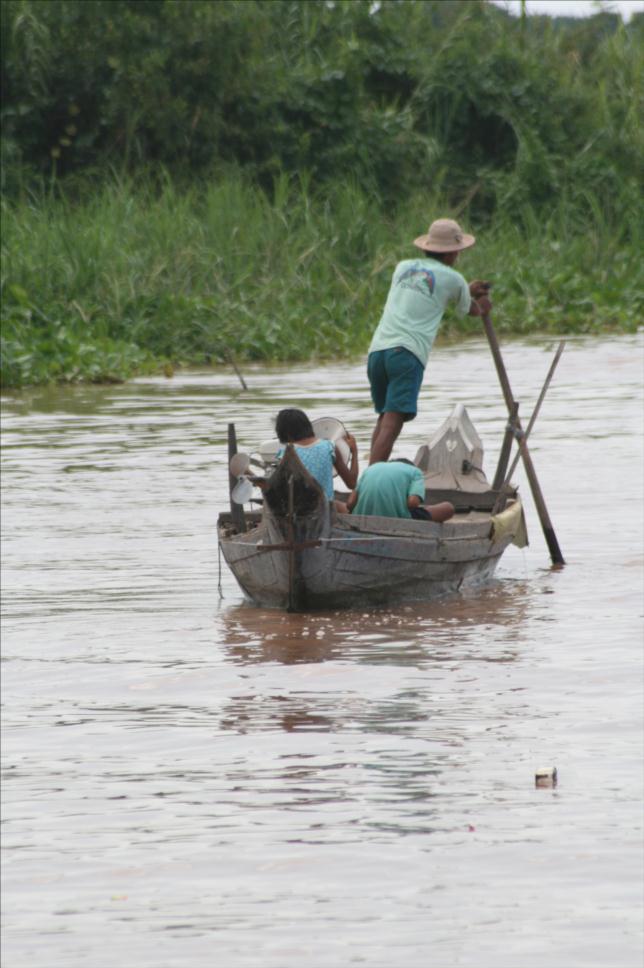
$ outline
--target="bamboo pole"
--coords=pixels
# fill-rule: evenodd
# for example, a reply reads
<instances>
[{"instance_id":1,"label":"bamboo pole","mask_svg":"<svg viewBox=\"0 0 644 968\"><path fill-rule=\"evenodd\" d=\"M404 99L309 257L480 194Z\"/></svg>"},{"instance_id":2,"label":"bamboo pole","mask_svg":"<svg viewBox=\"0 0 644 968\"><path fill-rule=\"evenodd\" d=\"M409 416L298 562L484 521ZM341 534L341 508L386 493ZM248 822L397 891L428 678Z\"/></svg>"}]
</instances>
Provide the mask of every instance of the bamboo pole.
<instances>
[{"instance_id":1,"label":"bamboo pole","mask_svg":"<svg viewBox=\"0 0 644 968\"><path fill-rule=\"evenodd\" d=\"M546 505L527 444L525 436L522 432L521 422L517 414L514 422L519 435L518 442L526 473L542 528L553 564L561 565L565 563ZM498 341L489 313L484 313L482 318L509 415L513 413L515 402L503 360Z\"/></svg>"},{"instance_id":2,"label":"bamboo pole","mask_svg":"<svg viewBox=\"0 0 644 968\"><path fill-rule=\"evenodd\" d=\"M242 387L247 392L248 387L244 378L236 362L234 357L229 350L226 354L228 361L231 365L239 379Z\"/></svg>"},{"instance_id":3,"label":"bamboo pole","mask_svg":"<svg viewBox=\"0 0 644 968\"><path fill-rule=\"evenodd\" d=\"M558 348L535 406L524 435L526 443L530 435L556 368L565 346L565 340L561 340L559 344ZM505 488L509 485L521 455L520 447L516 453L513 461L498 488L500 493L492 513L496 513L498 509L496 505L501 501Z\"/></svg>"},{"instance_id":4,"label":"bamboo pole","mask_svg":"<svg viewBox=\"0 0 644 968\"><path fill-rule=\"evenodd\" d=\"M492 486L493 490L499 491L506 478L507 469L511 451L512 443L515 438L516 428L516 419L518 415L519 403L515 401L507 423L501 450Z\"/></svg>"}]
</instances>

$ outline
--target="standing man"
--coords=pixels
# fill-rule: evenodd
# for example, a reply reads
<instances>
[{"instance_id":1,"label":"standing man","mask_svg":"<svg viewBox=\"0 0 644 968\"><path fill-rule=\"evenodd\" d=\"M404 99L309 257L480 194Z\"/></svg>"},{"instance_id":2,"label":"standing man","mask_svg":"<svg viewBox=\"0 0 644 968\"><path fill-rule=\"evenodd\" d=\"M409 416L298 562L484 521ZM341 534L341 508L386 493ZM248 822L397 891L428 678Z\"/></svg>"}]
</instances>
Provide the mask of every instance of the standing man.
<instances>
[{"instance_id":1,"label":"standing man","mask_svg":"<svg viewBox=\"0 0 644 968\"><path fill-rule=\"evenodd\" d=\"M428 233L417 238L413 243L425 256L400 261L395 269L383 313L369 348L368 375L374 407L379 416L371 440L370 464L387 461L403 424L416 416L418 396L429 354L448 304L453 303L459 315L481 316L492 308L487 294L490 284L478 280L468 284L463 276L453 268L461 251L474 245L476 238L463 232L455 220L439 218L430 225Z\"/></svg>"}]
</instances>

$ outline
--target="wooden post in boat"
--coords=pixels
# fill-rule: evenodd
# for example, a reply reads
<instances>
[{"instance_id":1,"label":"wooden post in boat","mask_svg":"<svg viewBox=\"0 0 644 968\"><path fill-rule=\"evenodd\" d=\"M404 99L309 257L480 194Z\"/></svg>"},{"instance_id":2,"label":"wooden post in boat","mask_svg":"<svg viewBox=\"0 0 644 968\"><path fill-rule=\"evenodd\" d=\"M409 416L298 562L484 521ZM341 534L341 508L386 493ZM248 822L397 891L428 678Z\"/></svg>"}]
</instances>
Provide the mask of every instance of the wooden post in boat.
<instances>
[{"instance_id":1,"label":"wooden post in boat","mask_svg":"<svg viewBox=\"0 0 644 968\"><path fill-rule=\"evenodd\" d=\"M232 492L237 482L237 478L229 472L229 486L231 517L234 526L239 533L244 533L246 530L246 523L244 511L242 506L233 501L232 496ZM228 423L228 455L229 465L232 458L237 452L236 432L234 423Z\"/></svg>"},{"instance_id":2,"label":"wooden post in boat","mask_svg":"<svg viewBox=\"0 0 644 968\"><path fill-rule=\"evenodd\" d=\"M513 441L515 437L516 421L518 415L519 403L515 401L507 423L501 450L494 478L492 485L492 489L498 491L505 480Z\"/></svg>"},{"instance_id":3,"label":"wooden post in boat","mask_svg":"<svg viewBox=\"0 0 644 968\"><path fill-rule=\"evenodd\" d=\"M521 455L546 542L549 549L553 564L566 564L560 549L532 461L525 435L520 435L518 441ZM485 313L482 317L486 333L509 414L512 413L515 402L501 353L497 337L489 314ZM515 425L518 432L523 431L517 414Z\"/></svg>"}]
</instances>

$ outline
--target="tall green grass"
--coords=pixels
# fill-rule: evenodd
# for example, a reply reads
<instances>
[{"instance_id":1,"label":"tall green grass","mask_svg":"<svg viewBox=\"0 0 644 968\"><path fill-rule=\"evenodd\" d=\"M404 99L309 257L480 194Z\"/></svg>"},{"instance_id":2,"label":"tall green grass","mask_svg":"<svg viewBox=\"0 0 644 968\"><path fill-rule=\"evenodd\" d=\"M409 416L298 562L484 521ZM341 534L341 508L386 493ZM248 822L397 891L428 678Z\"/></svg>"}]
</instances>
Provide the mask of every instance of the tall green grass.
<instances>
[{"instance_id":1,"label":"tall green grass","mask_svg":"<svg viewBox=\"0 0 644 968\"><path fill-rule=\"evenodd\" d=\"M381 312L395 262L414 253L411 241L436 217L453 214L444 200L420 192L391 213L371 194L349 180L318 190L304 180L280 176L268 195L236 172L180 191L170 178L161 183L113 179L78 199L44 190L2 203L2 382L9 387L49 381L116 380L147 370L230 360L291 360L344 357L364 352ZM509 208L487 225L471 226L465 211L458 218L478 235L476 248L462 255L458 268L468 277L491 278L497 326L506 333L633 331L642 320L644 282L641 265L641 228L634 199L631 219L611 223L598 197L587 191L584 196L566 197L544 218L526 204ZM479 331L477 319L446 317L442 335L452 338Z\"/></svg>"}]
</instances>

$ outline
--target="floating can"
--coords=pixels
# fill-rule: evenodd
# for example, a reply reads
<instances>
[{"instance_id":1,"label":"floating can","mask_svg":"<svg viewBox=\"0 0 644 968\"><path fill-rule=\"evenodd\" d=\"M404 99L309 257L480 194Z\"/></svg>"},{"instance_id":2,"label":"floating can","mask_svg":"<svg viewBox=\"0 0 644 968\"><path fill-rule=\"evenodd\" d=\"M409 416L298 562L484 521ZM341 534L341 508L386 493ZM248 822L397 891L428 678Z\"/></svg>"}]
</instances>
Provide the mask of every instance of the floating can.
<instances>
[{"instance_id":1,"label":"floating can","mask_svg":"<svg viewBox=\"0 0 644 968\"><path fill-rule=\"evenodd\" d=\"M541 767L535 771L535 785L538 787L553 787L557 785L557 771L556 767Z\"/></svg>"}]
</instances>

